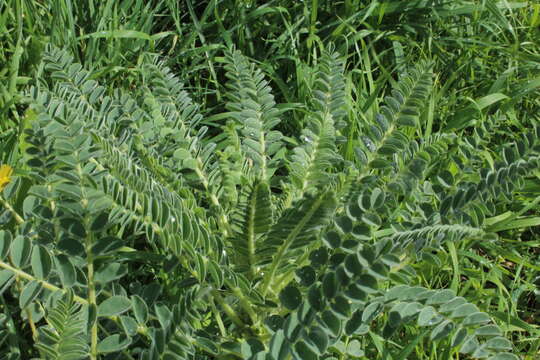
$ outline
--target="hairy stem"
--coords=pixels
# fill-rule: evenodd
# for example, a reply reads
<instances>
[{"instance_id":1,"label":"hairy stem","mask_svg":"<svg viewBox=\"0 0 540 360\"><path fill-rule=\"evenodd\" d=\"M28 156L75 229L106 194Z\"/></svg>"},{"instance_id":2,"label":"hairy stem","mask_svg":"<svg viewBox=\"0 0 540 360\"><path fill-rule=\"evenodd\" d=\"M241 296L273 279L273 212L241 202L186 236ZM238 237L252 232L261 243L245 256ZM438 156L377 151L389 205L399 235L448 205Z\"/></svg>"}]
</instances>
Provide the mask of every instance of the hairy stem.
<instances>
[{"instance_id":1,"label":"hairy stem","mask_svg":"<svg viewBox=\"0 0 540 360\"><path fill-rule=\"evenodd\" d=\"M27 317L28 322L31 330L33 339L36 340L38 336L37 328L36 327L34 321L33 321L31 312L29 308L25 306L24 310L23 310ZM23 287L19 278L17 276L16 279L16 285L18 289L19 292L22 292L23 288Z\"/></svg>"},{"instance_id":2,"label":"hairy stem","mask_svg":"<svg viewBox=\"0 0 540 360\"><path fill-rule=\"evenodd\" d=\"M94 273L93 258L91 252L91 241L87 241L87 247L86 245L87 255L87 267L88 289L88 302L90 306L94 306L97 308L95 288L94 279ZM90 358L93 360L97 359L97 346L98 336L97 329L98 331L97 323L96 319L91 328L91 343Z\"/></svg>"},{"instance_id":3,"label":"hairy stem","mask_svg":"<svg viewBox=\"0 0 540 360\"><path fill-rule=\"evenodd\" d=\"M215 304L214 299L212 299L210 303L212 311L216 319L216 321L222 337L226 337L227 336L227 332L225 328L224 324L218 309L217 308Z\"/></svg>"},{"instance_id":4,"label":"hairy stem","mask_svg":"<svg viewBox=\"0 0 540 360\"><path fill-rule=\"evenodd\" d=\"M221 295L218 290L214 289L211 292L211 293L215 300L216 300L223 310L232 321L240 328L244 328L245 326L244 322L242 321L234 309L227 303L225 301Z\"/></svg>"},{"instance_id":5,"label":"hairy stem","mask_svg":"<svg viewBox=\"0 0 540 360\"><path fill-rule=\"evenodd\" d=\"M227 216L219 200L215 194L211 191L208 178L202 170L203 164L202 160L199 158L197 158L197 165L195 169L195 172L199 178L213 206L215 206L219 213L218 220L219 225L223 232L224 237L228 237L231 233L229 221Z\"/></svg>"},{"instance_id":6,"label":"hairy stem","mask_svg":"<svg viewBox=\"0 0 540 360\"><path fill-rule=\"evenodd\" d=\"M23 279L31 281L33 280L38 281L42 284L44 288L53 291L62 291L64 290L46 281L38 279L31 275L25 272L14 267L7 263L0 260L0 268L3 268L12 272L17 276ZM74 296L74 300L79 303L87 305L88 301L78 296Z\"/></svg>"},{"instance_id":7,"label":"hairy stem","mask_svg":"<svg viewBox=\"0 0 540 360\"><path fill-rule=\"evenodd\" d=\"M265 275L262 282L261 289L262 296L265 297L280 265L284 255L289 248L296 237L304 230L305 226L320 206L322 201L325 199L321 195L317 200L311 207L307 213L303 217L279 248L277 254L275 255L268 271Z\"/></svg>"},{"instance_id":8,"label":"hairy stem","mask_svg":"<svg viewBox=\"0 0 540 360\"><path fill-rule=\"evenodd\" d=\"M85 247L87 267L87 285L88 303L91 308L97 309L96 293L94 279L94 269L92 248L93 244L93 233L90 229L91 216L89 214L88 207L89 203L87 198L83 180L80 184L81 188L81 204L84 210L85 215L83 221L86 232L85 241ZM95 319L90 329L91 344L90 345L90 360L98 360L97 350L98 336L98 321ZM80 179L84 179L84 174L79 163L76 168Z\"/></svg>"},{"instance_id":9,"label":"hairy stem","mask_svg":"<svg viewBox=\"0 0 540 360\"><path fill-rule=\"evenodd\" d=\"M234 294L239 299L240 305L249 316L253 325L257 325L258 321L258 317L256 313L253 309L250 301L245 297L240 288L236 287L232 289L232 290Z\"/></svg>"}]
</instances>

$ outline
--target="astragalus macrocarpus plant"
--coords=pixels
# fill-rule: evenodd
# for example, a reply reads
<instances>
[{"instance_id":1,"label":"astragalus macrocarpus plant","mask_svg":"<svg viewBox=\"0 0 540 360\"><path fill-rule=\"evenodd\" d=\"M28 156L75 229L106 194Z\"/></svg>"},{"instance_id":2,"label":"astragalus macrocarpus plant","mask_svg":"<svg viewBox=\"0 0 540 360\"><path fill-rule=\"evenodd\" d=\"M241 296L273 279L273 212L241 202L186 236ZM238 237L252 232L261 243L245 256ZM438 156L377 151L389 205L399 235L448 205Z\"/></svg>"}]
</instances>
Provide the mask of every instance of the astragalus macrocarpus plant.
<instances>
[{"instance_id":1,"label":"astragalus macrocarpus plant","mask_svg":"<svg viewBox=\"0 0 540 360\"><path fill-rule=\"evenodd\" d=\"M500 158L490 167L475 153L488 145L478 134L464 137L438 132L419 142L414 135L433 82L429 63L419 63L400 76L397 87L382 102L379 115L364 123L352 124L349 118L351 100L345 86L345 64L337 52L325 51L306 81L311 97L302 107L304 127L299 134L283 135L280 125L288 116L276 103L265 75L236 50L226 51L227 111L208 120L169 69L151 60L143 66L140 88L110 93L64 51L49 47L44 60L42 78L27 94L32 99L24 143L26 162L24 176L11 181L1 196L3 229L0 235L0 281L2 292L0 345L9 358L82 359L269 359L378 358L377 338L395 342L412 341L411 331L418 329L412 345L394 349L405 359L419 342L440 342L448 358L459 351L473 358L512 359L510 342L485 312L449 290L424 288L416 284L409 265L437 251L442 243L470 238L496 242L496 236L485 232L484 219L506 202L527 174L538 165L538 127L502 149ZM346 147L353 147L356 158L345 159ZM488 124L477 127L476 132L489 132Z\"/></svg>"}]
</instances>

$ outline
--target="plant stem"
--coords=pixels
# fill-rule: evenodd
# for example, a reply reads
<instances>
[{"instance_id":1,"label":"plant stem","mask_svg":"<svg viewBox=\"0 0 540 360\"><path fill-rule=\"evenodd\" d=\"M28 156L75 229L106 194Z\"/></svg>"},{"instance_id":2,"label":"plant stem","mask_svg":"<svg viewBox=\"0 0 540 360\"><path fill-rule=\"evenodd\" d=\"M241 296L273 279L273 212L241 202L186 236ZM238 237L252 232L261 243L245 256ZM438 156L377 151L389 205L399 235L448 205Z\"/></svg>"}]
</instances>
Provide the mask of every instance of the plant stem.
<instances>
[{"instance_id":1,"label":"plant stem","mask_svg":"<svg viewBox=\"0 0 540 360\"><path fill-rule=\"evenodd\" d=\"M87 248L86 246L87 254L87 267L88 289L88 300L89 306L93 306L97 309L95 288L94 281L94 275L93 258L91 252L91 241L87 241ZM97 359L97 346L98 336L97 329L98 331L97 322L97 318L91 328L91 343L90 358L93 360Z\"/></svg>"},{"instance_id":2,"label":"plant stem","mask_svg":"<svg viewBox=\"0 0 540 360\"><path fill-rule=\"evenodd\" d=\"M25 307L23 311L25 312L32 334L33 339L37 341L38 334L37 329L33 320L32 321L32 316L31 311L27 308L29 307ZM17 286L19 292L22 292L23 288L23 287L19 278L17 276L15 280L16 282L16 288Z\"/></svg>"},{"instance_id":3,"label":"plant stem","mask_svg":"<svg viewBox=\"0 0 540 360\"><path fill-rule=\"evenodd\" d=\"M16 276L23 279L30 281L37 281L42 284L43 288L47 289L51 291L58 291L65 292L62 288L56 286L44 280L38 279L31 275L23 271L16 268L5 262L0 260L0 268L2 268L11 271ZM89 301L79 296L74 295L74 301L83 305L88 305ZM140 326L137 331L140 334L146 336L148 335L148 328ZM119 324L120 319L116 316L109 316L108 318L112 321ZM104 291L103 293L106 295L111 295Z\"/></svg>"},{"instance_id":4,"label":"plant stem","mask_svg":"<svg viewBox=\"0 0 540 360\"><path fill-rule=\"evenodd\" d=\"M22 224L24 221L24 220L6 200L0 195L0 204L4 206L7 210L11 212L15 219L18 224Z\"/></svg>"},{"instance_id":5,"label":"plant stem","mask_svg":"<svg viewBox=\"0 0 540 360\"><path fill-rule=\"evenodd\" d=\"M13 267L9 264L0 260L0 267L8 270L12 272L19 277L30 281L35 280L41 282L44 288L53 291L64 291L60 288L43 280L40 280L29 274L21 270L17 269ZM86 305L89 303L86 300L78 296L74 296L74 300L79 303Z\"/></svg>"},{"instance_id":6,"label":"plant stem","mask_svg":"<svg viewBox=\"0 0 540 360\"><path fill-rule=\"evenodd\" d=\"M223 338L227 336L227 333L222 319L218 309L217 308L213 299L212 299L210 303L212 310L213 314L214 313L218 327Z\"/></svg>"},{"instance_id":7,"label":"plant stem","mask_svg":"<svg viewBox=\"0 0 540 360\"><path fill-rule=\"evenodd\" d=\"M285 240L279 248L277 253L274 257L269 270L265 275L262 282L261 291L263 297L265 297L272 282L284 255L289 248L291 244L294 240L304 228L305 224L309 221L315 212L320 206L325 196L320 196L314 204L312 205L310 210L306 213L302 219Z\"/></svg>"},{"instance_id":8,"label":"plant stem","mask_svg":"<svg viewBox=\"0 0 540 360\"><path fill-rule=\"evenodd\" d=\"M242 321L235 311L230 305L225 302L218 290L212 288L211 293L214 298L219 304L223 310L232 321L240 328L244 328L245 326L244 322Z\"/></svg>"},{"instance_id":9,"label":"plant stem","mask_svg":"<svg viewBox=\"0 0 540 360\"><path fill-rule=\"evenodd\" d=\"M241 291L241 289L235 286L232 290L234 295L238 298L241 306L246 312L249 316L251 320L253 325L255 325L258 323L258 319L257 315L253 309L250 302L249 302Z\"/></svg>"},{"instance_id":10,"label":"plant stem","mask_svg":"<svg viewBox=\"0 0 540 360\"><path fill-rule=\"evenodd\" d=\"M213 206L215 206L219 213L218 220L221 229L222 229L224 237L228 237L231 233L230 225L226 214L219 200L215 194L211 191L208 178L202 170L203 166L202 160L198 157L196 160L198 165L195 168L195 172L199 178Z\"/></svg>"},{"instance_id":11,"label":"plant stem","mask_svg":"<svg viewBox=\"0 0 540 360\"><path fill-rule=\"evenodd\" d=\"M83 223L86 231L85 242L85 247L87 267L88 306L97 309L96 293L94 279L94 269L92 248L93 244L93 232L89 229L91 228L90 224L91 218L88 211L89 200L87 199L83 181L80 182L81 189L81 203L84 213ZM97 318L93 323L90 330L91 341L90 348L90 360L98 360L97 352L98 334L98 322ZM76 168L80 179L84 179L83 172L79 163Z\"/></svg>"}]
</instances>

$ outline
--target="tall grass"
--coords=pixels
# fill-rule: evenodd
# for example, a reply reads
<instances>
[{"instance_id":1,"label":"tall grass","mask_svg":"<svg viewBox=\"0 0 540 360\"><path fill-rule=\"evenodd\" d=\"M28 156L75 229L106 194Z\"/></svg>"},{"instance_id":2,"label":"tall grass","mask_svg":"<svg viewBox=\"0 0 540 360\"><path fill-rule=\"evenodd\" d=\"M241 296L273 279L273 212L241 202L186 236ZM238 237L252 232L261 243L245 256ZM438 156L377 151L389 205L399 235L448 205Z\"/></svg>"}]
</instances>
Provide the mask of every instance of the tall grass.
<instances>
[{"instance_id":1,"label":"tall grass","mask_svg":"<svg viewBox=\"0 0 540 360\"><path fill-rule=\"evenodd\" d=\"M457 133L470 132L473 124L485 129L484 135L502 144L513 139L532 124L540 121L540 6L533 1L444 1L308 0L300 2L285 0L262 1L252 0L152 0L87 0L5 0L0 3L0 163L15 164L20 154L21 133L32 116L26 110L23 91L35 76L43 47L49 42L70 50L77 60L99 71L96 76L107 80L111 86L129 86L139 75L142 64L155 55L162 57L186 83L207 114L206 125L219 126L220 100L223 89L223 49L234 46L258 63L272 80L278 102L285 103L282 131L302 128L300 113L287 112L287 103L305 103L311 86L304 62L315 64L322 48L332 41L339 52L346 56L349 73L346 92L355 111L347 115L356 121L343 132L347 147L346 159L355 156L353 149L360 140L366 119L378 112L377 104L406 65L424 59L433 59L437 90L430 95L428 111L422 115L423 126L417 136L425 139L438 130ZM540 171L528 180L511 207L496 209L499 215L488 220L503 241L495 243L462 242L457 248L452 245L415 267L418 284L452 288L498 319L514 335L515 345L528 360L538 358L540 350L540 284L540 213ZM437 359L437 348L424 349L420 342L413 351L418 359ZM492 165L500 152L499 148L486 148L481 156L486 163ZM435 103L440 112L434 113Z\"/></svg>"}]
</instances>

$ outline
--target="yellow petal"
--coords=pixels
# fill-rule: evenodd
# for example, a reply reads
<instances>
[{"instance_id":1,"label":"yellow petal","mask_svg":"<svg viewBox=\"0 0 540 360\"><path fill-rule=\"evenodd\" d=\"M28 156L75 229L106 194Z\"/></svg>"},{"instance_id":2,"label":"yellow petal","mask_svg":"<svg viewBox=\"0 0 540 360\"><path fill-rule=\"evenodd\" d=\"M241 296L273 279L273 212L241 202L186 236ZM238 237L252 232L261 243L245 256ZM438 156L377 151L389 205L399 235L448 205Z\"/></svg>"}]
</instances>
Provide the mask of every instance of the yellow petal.
<instances>
[{"instance_id":1,"label":"yellow petal","mask_svg":"<svg viewBox=\"0 0 540 360\"><path fill-rule=\"evenodd\" d=\"M0 167L0 191L1 189L2 191L6 184L10 183L10 177L13 172L13 169L8 165L3 165L1 166Z\"/></svg>"},{"instance_id":2,"label":"yellow petal","mask_svg":"<svg viewBox=\"0 0 540 360\"><path fill-rule=\"evenodd\" d=\"M0 178L5 178L3 177L9 178L11 175L13 171L13 169L8 165L1 165L0 168Z\"/></svg>"}]
</instances>

